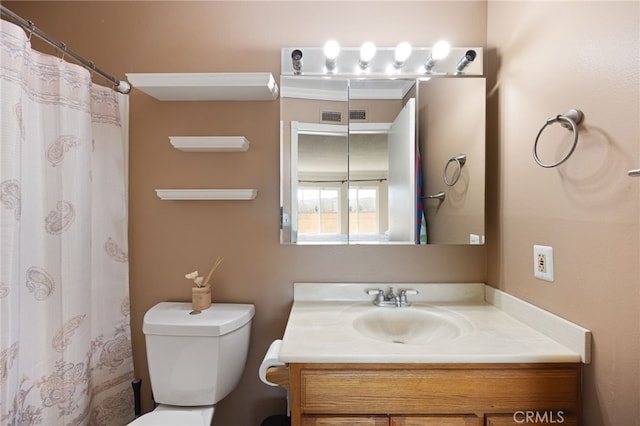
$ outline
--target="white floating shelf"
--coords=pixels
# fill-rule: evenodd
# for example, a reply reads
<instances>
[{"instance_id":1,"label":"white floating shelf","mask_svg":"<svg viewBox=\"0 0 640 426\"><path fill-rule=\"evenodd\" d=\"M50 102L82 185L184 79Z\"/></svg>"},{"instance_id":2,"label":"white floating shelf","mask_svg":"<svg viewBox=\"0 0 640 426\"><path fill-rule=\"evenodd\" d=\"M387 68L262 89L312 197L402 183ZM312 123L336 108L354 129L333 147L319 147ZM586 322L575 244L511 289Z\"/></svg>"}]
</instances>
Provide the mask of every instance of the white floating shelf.
<instances>
[{"instance_id":1,"label":"white floating shelf","mask_svg":"<svg viewBox=\"0 0 640 426\"><path fill-rule=\"evenodd\" d=\"M161 101L250 101L273 100L278 97L278 87L272 73L125 73L133 87Z\"/></svg>"},{"instance_id":2,"label":"white floating shelf","mask_svg":"<svg viewBox=\"0 0 640 426\"><path fill-rule=\"evenodd\" d=\"M170 136L169 139L172 146L176 149L187 152L244 152L249 149L250 143L244 136L217 136L213 137L199 136Z\"/></svg>"},{"instance_id":3,"label":"white floating shelf","mask_svg":"<svg viewBox=\"0 0 640 426\"><path fill-rule=\"evenodd\" d=\"M156 189L157 196L162 200L252 200L256 198L258 190L254 189Z\"/></svg>"}]
</instances>

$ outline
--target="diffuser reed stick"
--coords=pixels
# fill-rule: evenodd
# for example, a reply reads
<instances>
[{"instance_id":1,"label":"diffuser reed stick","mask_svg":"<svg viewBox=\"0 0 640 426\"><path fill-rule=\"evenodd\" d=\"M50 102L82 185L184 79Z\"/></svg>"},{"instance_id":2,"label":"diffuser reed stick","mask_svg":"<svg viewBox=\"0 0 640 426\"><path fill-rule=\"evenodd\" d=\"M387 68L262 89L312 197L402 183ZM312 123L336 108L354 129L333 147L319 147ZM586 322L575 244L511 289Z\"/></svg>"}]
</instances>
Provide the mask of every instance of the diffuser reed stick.
<instances>
[{"instance_id":1,"label":"diffuser reed stick","mask_svg":"<svg viewBox=\"0 0 640 426\"><path fill-rule=\"evenodd\" d=\"M197 270L185 275L185 278L192 280L195 283L196 287L205 287L208 283L214 272L220 265L224 259L222 256L218 256L215 261L208 275L207 276L206 280L201 276L199 274Z\"/></svg>"},{"instance_id":2,"label":"diffuser reed stick","mask_svg":"<svg viewBox=\"0 0 640 426\"><path fill-rule=\"evenodd\" d=\"M220 256L218 256L213 265L205 281L204 282L204 286L206 286L212 276L214 272L220 265L224 259L224 257Z\"/></svg>"}]
</instances>

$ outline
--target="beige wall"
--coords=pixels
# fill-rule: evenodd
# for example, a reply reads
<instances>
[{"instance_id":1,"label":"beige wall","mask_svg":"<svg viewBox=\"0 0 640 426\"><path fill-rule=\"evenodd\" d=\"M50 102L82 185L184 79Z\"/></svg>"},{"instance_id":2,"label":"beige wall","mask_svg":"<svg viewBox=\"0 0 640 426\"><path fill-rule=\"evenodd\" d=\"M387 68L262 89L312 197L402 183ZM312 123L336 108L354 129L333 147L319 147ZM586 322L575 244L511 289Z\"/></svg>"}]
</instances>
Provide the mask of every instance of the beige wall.
<instances>
[{"instance_id":1,"label":"beige wall","mask_svg":"<svg viewBox=\"0 0 640 426\"><path fill-rule=\"evenodd\" d=\"M182 276L193 269L206 270L217 255L225 255L225 262L215 277L213 299L220 302L250 302L256 305L249 358L245 374L238 388L217 407L214 425L257 425L266 416L284 411L284 394L278 389L264 385L257 377L257 369L271 341L282 336L292 300L293 281L406 281L483 281L485 274L485 249L481 247L375 247L371 246L293 247L279 245L279 102L205 102L199 103L159 102L135 90L131 93L130 164L130 240L132 324L135 368L145 387L145 410L150 408L145 347L141 331L143 312L161 300L188 300L190 283ZM3 2L6 6L24 16L113 74L123 77L125 72L236 72L267 71L279 76L281 46L321 46L328 37L335 37L344 45L356 46L369 38L381 46L392 46L405 39L416 45L429 45L446 34L454 45L485 45L486 6L484 2L383 3L343 2L173 2ZM153 189L165 187L246 187L259 189L258 199L248 202L171 202L158 200ZM167 140L170 135L240 135L246 136L251 142L250 151L240 154L188 154L173 149ZM352 16L361 16L361 24L353 24Z\"/></svg>"},{"instance_id":2,"label":"beige wall","mask_svg":"<svg viewBox=\"0 0 640 426\"><path fill-rule=\"evenodd\" d=\"M489 99L488 198L488 283L558 314L593 331L593 363L584 369L584 399L585 425L638 425L640 421L640 303L638 186L640 181L626 176L627 170L640 167L639 137L640 95L639 59L640 45L640 2L488 2L488 39L490 74L498 79L489 84L492 95ZM540 168L532 159L532 147L536 134L547 119L570 108L580 108L585 115L576 151L566 163L554 169ZM533 244L551 245L554 249L555 283L550 283L533 278L532 249ZM569 133L556 124L544 132L540 144L549 162L557 152L551 145L566 147Z\"/></svg>"},{"instance_id":3,"label":"beige wall","mask_svg":"<svg viewBox=\"0 0 640 426\"><path fill-rule=\"evenodd\" d=\"M638 15L638 2L613 5L609 2L391 2L255 2L2 2L119 77L126 72L202 72L267 71L279 75L280 46L319 46L331 35L346 45L356 46L368 38L386 47L405 39L416 45L429 45L446 34L454 45L489 45L494 90L488 104L487 196L488 200L487 247L442 246L346 247L290 247L278 245L279 102L161 103L135 90L131 93L130 244L132 321L135 368L145 385L145 410L150 408L144 344L141 328L143 312L160 300L188 300L189 284L182 276L195 268L205 270L217 254L226 259L215 279L214 301L253 302L256 306L249 361L239 389L218 405L214 425L256 425L266 416L284 409L282 393L259 382L256 370L271 340L282 336L291 303L293 281L486 281L594 330L594 361L585 370L585 423L589 425L638 425L640 329L638 183L625 176L626 169L640 167L638 148ZM531 157L533 138L546 118L574 106L587 114L578 149L569 163L550 171L536 166ZM155 187L256 187L259 198L250 202L162 202L154 194ZM243 134L252 142L249 152L241 154L186 154L170 148L169 135L230 135ZM550 284L532 279L531 247L535 242L554 246L557 282ZM359 25L349 21L352 16L362 16Z\"/></svg>"}]
</instances>

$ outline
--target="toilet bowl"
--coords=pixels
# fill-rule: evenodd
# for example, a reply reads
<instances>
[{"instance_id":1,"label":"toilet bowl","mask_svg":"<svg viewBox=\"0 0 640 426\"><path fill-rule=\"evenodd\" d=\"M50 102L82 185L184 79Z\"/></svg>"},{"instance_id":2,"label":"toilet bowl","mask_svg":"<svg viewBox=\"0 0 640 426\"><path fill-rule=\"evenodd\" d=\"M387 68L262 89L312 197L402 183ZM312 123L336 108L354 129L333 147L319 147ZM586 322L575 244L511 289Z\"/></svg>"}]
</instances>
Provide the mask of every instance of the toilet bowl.
<instances>
[{"instance_id":1,"label":"toilet bowl","mask_svg":"<svg viewBox=\"0 0 640 426\"><path fill-rule=\"evenodd\" d=\"M199 314L191 315L192 307L190 303L162 302L153 307L145 314L143 323L151 387L155 400L159 405L152 411L134 420L130 425L179 426L210 425L215 411L214 406L236 387L243 373L248 353L251 323L256 308L250 304L231 304L215 303Z\"/></svg>"}]
</instances>

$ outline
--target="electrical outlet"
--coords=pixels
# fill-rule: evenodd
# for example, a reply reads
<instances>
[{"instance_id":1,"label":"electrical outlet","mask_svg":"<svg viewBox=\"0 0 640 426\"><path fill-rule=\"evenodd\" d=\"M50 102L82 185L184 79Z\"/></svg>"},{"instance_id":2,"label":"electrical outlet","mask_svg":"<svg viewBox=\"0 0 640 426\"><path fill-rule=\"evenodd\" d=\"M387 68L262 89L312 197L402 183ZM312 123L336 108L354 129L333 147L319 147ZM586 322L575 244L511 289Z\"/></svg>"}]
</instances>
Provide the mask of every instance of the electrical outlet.
<instances>
[{"instance_id":1,"label":"electrical outlet","mask_svg":"<svg viewBox=\"0 0 640 426\"><path fill-rule=\"evenodd\" d=\"M533 250L534 276L539 279L554 282L554 277L553 252L553 248L548 246L534 245Z\"/></svg>"}]
</instances>

